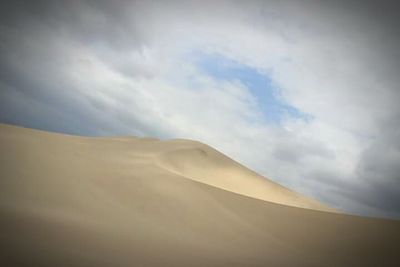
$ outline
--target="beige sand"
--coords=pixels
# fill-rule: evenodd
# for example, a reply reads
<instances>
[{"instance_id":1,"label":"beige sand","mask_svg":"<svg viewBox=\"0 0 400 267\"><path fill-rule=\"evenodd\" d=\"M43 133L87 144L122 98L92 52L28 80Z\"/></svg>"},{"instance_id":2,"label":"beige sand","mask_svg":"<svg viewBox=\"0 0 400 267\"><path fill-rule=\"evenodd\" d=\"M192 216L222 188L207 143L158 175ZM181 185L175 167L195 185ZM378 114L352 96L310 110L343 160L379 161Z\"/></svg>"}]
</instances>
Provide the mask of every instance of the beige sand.
<instances>
[{"instance_id":1,"label":"beige sand","mask_svg":"<svg viewBox=\"0 0 400 267\"><path fill-rule=\"evenodd\" d=\"M317 202L293 192L258 175L204 144L186 140L159 141L154 139L128 138L87 138L50 133L4 125L0 125L0 266L400 266L397 248L400 241L400 221L365 218L340 214Z\"/></svg>"}]
</instances>

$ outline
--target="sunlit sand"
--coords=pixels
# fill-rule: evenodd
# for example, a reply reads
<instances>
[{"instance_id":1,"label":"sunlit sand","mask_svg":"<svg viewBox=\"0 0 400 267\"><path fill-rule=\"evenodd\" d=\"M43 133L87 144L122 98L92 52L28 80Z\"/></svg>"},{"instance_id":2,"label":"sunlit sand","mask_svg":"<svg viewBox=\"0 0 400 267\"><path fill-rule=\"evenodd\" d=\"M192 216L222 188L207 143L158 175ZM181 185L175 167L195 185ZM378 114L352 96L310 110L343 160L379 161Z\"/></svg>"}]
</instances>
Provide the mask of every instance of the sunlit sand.
<instances>
[{"instance_id":1,"label":"sunlit sand","mask_svg":"<svg viewBox=\"0 0 400 267\"><path fill-rule=\"evenodd\" d=\"M279 185L255 173L214 149L197 141L181 140L160 141L156 139L127 137L93 138L64 135L11 126L1 124L0 129L0 266L399 266L398 249L400 242L400 221L359 217L343 214L318 202Z\"/></svg>"}]
</instances>

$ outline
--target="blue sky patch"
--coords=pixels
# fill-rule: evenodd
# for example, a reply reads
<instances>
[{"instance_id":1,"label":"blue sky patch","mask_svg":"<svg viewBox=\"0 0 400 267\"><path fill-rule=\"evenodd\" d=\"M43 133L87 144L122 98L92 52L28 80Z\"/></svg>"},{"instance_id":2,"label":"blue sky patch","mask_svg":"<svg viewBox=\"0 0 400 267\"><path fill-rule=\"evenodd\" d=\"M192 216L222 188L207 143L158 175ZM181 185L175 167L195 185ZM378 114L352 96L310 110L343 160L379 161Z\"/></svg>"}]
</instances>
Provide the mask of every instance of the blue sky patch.
<instances>
[{"instance_id":1,"label":"blue sky patch","mask_svg":"<svg viewBox=\"0 0 400 267\"><path fill-rule=\"evenodd\" d=\"M270 79L255 69L215 54L202 54L196 58L195 64L202 72L219 80L225 80L230 81L237 80L247 87L257 100L259 107L263 113L266 120L275 123L280 123L280 122L285 114L294 117L306 118L306 115L295 108L286 104L279 99L278 94L278 89Z\"/></svg>"}]
</instances>

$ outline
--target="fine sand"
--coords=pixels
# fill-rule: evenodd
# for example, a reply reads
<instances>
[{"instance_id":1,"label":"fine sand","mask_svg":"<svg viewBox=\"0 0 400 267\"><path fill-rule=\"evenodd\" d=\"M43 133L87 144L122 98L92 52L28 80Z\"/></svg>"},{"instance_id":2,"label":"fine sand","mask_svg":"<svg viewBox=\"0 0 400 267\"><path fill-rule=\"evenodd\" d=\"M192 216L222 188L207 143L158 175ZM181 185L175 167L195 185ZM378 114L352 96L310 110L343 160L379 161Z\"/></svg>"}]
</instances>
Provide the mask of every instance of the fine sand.
<instances>
[{"instance_id":1,"label":"fine sand","mask_svg":"<svg viewBox=\"0 0 400 267\"><path fill-rule=\"evenodd\" d=\"M0 124L0 266L179 266L400 266L400 221L359 217L342 214L316 201L298 194L262 177L205 144L187 140L160 141L155 139L126 137L92 138L57 134Z\"/></svg>"}]
</instances>

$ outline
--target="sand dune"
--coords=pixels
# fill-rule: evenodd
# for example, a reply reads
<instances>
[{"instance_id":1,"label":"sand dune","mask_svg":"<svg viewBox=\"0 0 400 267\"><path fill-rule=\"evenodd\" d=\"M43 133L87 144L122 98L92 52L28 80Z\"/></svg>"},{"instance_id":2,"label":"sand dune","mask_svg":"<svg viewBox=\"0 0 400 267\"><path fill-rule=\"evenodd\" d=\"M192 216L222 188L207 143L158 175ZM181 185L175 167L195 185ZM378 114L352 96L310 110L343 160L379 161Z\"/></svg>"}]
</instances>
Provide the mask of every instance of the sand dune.
<instances>
[{"instance_id":1,"label":"sand dune","mask_svg":"<svg viewBox=\"0 0 400 267\"><path fill-rule=\"evenodd\" d=\"M283 187L258 175L205 144L186 140L159 141L155 139L125 137L117 138L92 138L62 135L0 124L0 266L399 266L397 246L400 240L400 221L357 217L338 213L326 206Z\"/></svg>"}]
</instances>

